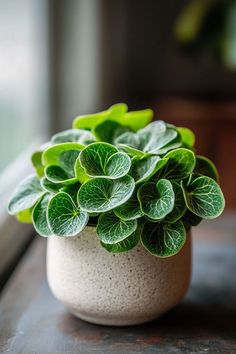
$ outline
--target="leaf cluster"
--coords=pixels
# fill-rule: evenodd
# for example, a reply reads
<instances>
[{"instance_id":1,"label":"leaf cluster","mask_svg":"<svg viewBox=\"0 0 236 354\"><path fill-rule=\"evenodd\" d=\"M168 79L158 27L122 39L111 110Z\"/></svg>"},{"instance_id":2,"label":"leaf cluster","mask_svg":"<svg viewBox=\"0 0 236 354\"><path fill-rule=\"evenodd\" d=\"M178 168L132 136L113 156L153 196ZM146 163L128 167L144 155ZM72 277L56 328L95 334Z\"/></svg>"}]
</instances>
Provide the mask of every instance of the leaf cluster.
<instances>
[{"instance_id":1,"label":"leaf cluster","mask_svg":"<svg viewBox=\"0 0 236 354\"><path fill-rule=\"evenodd\" d=\"M128 112L126 104L116 104L105 111L75 118L73 128L54 135L47 147L35 152L31 158L37 174L28 177L17 187L9 203L8 209L10 214L16 215L20 222L32 222L37 232L42 236L46 237L54 235L64 237L77 236L87 224L95 226L101 244L107 251L116 253L130 250L140 242L152 254L159 257L169 257L179 252L185 243L188 231L204 219L212 219L220 215L224 208L224 198L218 183L218 174L215 166L209 159L195 154L194 149L195 138L193 132L186 128L178 128L163 121L151 121L154 113L149 109L140 111Z\"/></svg>"}]
</instances>

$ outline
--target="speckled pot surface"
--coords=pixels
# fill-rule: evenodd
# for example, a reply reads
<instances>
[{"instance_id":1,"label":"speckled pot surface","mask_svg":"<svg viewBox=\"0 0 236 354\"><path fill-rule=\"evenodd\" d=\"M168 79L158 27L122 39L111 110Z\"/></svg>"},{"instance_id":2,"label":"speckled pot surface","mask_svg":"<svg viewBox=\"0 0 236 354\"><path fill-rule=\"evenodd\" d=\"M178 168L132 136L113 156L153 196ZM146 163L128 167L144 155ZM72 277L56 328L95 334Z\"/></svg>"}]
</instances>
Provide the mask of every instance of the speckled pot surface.
<instances>
[{"instance_id":1,"label":"speckled pot surface","mask_svg":"<svg viewBox=\"0 0 236 354\"><path fill-rule=\"evenodd\" d=\"M188 240L180 253L173 257L162 259L151 256L140 244L127 253L111 254L101 247L94 227L87 227L78 237L65 238L59 237L52 237L48 239L47 262L47 273L49 285L54 295L76 316L89 322L105 325L121 326L143 323L157 318L177 304L185 294L189 285L191 269L191 238L188 234Z\"/></svg>"}]
</instances>

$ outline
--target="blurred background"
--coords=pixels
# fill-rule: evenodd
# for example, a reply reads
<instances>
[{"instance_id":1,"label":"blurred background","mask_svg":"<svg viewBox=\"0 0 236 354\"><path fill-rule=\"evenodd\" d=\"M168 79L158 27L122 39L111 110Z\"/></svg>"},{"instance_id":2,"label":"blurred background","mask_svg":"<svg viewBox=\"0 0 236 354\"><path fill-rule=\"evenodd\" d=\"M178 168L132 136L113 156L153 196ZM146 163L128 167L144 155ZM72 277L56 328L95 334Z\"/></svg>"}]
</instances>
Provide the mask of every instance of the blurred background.
<instances>
[{"instance_id":1,"label":"blurred background","mask_svg":"<svg viewBox=\"0 0 236 354\"><path fill-rule=\"evenodd\" d=\"M73 118L78 115L98 111L118 102L126 102L131 109L150 107L154 109L156 118L166 120L179 126L186 126L192 129L197 136L197 150L199 154L205 154L215 162L220 172L222 187L226 196L227 208L236 208L236 160L234 156L236 149L236 0L167 0L163 1L123 0L0 0L0 175L5 173L10 166L31 145L47 139L48 135L66 128L70 128ZM13 173L17 175L17 169Z\"/></svg>"}]
</instances>

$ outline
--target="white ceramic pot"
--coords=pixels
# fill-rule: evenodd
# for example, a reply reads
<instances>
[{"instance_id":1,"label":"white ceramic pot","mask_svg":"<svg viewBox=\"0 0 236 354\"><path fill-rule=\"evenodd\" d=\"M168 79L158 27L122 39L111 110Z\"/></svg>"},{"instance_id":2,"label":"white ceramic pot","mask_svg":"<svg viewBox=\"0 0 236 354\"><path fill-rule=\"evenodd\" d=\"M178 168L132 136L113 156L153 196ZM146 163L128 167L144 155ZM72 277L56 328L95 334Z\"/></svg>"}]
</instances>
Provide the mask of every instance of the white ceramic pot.
<instances>
[{"instance_id":1,"label":"white ceramic pot","mask_svg":"<svg viewBox=\"0 0 236 354\"><path fill-rule=\"evenodd\" d=\"M119 326L143 323L157 318L177 304L184 296L189 286L191 267L191 238L189 234L187 242L179 254L170 258L162 259L152 256L140 245L128 252L117 254L108 253L100 244L94 227L86 227L78 237L50 237L48 241L47 260L47 273L49 285L53 293L73 314L82 319L97 324Z\"/></svg>"}]
</instances>

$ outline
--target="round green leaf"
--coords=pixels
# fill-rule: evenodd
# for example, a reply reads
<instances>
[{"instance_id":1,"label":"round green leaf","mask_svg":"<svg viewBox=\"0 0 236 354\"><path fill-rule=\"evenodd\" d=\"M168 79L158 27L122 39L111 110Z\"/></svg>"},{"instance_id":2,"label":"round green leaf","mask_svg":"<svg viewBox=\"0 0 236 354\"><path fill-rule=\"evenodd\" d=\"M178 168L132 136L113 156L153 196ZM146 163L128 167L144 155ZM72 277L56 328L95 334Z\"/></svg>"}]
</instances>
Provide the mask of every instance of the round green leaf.
<instances>
[{"instance_id":1,"label":"round green leaf","mask_svg":"<svg viewBox=\"0 0 236 354\"><path fill-rule=\"evenodd\" d=\"M16 216L17 220L22 223L25 223L32 224L32 217L31 212L32 214L32 209L30 208L28 209L26 209L17 213Z\"/></svg>"},{"instance_id":2,"label":"round green leaf","mask_svg":"<svg viewBox=\"0 0 236 354\"><path fill-rule=\"evenodd\" d=\"M135 191L130 198L126 202L115 209L114 208L114 213L120 218L124 220L133 220L141 217L143 214L141 210L139 201L137 197L137 193Z\"/></svg>"},{"instance_id":3,"label":"round green leaf","mask_svg":"<svg viewBox=\"0 0 236 354\"><path fill-rule=\"evenodd\" d=\"M178 134L175 128L176 127L169 127L165 122L161 121L155 121L148 125L144 128L138 131L137 136L138 134L139 142L139 149L145 152L149 152L157 154L159 154L159 150L174 141L176 142L176 137L177 139Z\"/></svg>"},{"instance_id":4,"label":"round green leaf","mask_svg":"<svg viewBox=\"0 0 236 354\"><path fill-rule=\"evenodd\" d=\"M34 167L38 176L41 177L44 175L44 167L42 161L42 151L37 151L33 153L31 157L31 160Z\"/></svg>"},{"instance_id":5,"label":"round green leaf","mask_svg":"<svg viewBox=\"0 0 236 354\"><path fill-rule=\"evenodd\" d=\"M115 141L117 137L126 132L129 130L128 128L114 121L110 120L106 120L95 127L93 132L97 139L100 141L109 143L114 144Z\"/></svg>"},{"instance_id":6,"label":"round green leaf","mask_svg":"<svg viewBox=\"0 0 236 354\"><path fill-rule=\"evenodd\" d=\"M46 167L45 171L45 175L49 181L50 181L56 184L58 183L63 184L72 184L74 183L78 180L75 176L75 165L79 154L79 150L67 150L63 152L62 151L58 159L58 161L59 165L51 165Z\"/></svg>"},{"instance_id":7,"label":"round green leaf","mask_svg":"<svg viewBox=\"0 0 236 354\"><path fill-rule=\"evenodd\" d=\"M76 206L69 194L64 192L60 192L54 196L50 201L48 207L48 212L47 217L51 231L57 236L63 236L67 237L71 236L75 236L81 232L86 225L88 221L88 214L80 209L80 208Z\"/></svg>"},{"instance_id":8,"label":"round green leaf","mask_svg":"<svg viewBox=\"0 0 236 354\"><path fill-rule=\"evenodd\" d=\"M121 178L114 180L109 180L105 178L101 177L92 179L82 185L79 190L78 195L78 200L80 207L88 212L105 212L111 210L124 203L130 198L134 190L135 184L133 178L129 176L125 176Z\"/></svg>"},{"instance_id":9,"label":"round green leaf","mask_svg":"<svg viewBox=\"0 0 236 354\"><path fill-rule=\"evenodd\" d=\"M155 169L158 162L158 161L162 159L158 156L151 156L146 158L140 159L133 159L132 161L132 165L130 173L131 176L135 179L136 183L147 181L156 171Z\"/></svg>"},{"instance_id":10,"label":"round green leaf","mask_svg":"<svg viewBox=\"0 0 236 354\"><path fill-rule=\"evenodd\" d=\"M118 144L119 148L124 151L132 157L137 158L141 158L139 159L145 158L149 156L151 156L151 154L147 153L132 147L124 144Z\"/></svg>"},{"instance_id":11,"label":"round green leaf","mask_svg":"<svg viewBox=\"0 0 236 354\"><path fill-rule=\"evenodd\" d=\"M185 200L187 205L188 209L198 216L207 219L212 219L218 217L223 211L225 206L225 202L223 194L219 186L211 177L202 176L195 179L186 187L182 186L184 193Z\"/></svg>"},{"instance_id":12,"label":"round green leaf","mask_svg":"<svg viewBox=\"0 0 236 354\"><path fill-rule=\"evenodd\" d=\"M66 150L67 151L73 150L71 151L77 150L79 153L84 147L84 146L80 144L76 143L72 143L68 142L70 143L64 143L51 146L44 151L42 157L43 164L46 166L53 165L61 165L61 159L60 161L61 154L65 154Z\"/></svg>"},{"instance_id":13,"label":"round green leaf","mask_svg":"<svg viewBox=\"0 0 236 354\"><path fill-rule=\"evenodd\" d=\"M121 124L127 126L134 131L136 131L144 127L149 123L150 123L153 117L153 111L150 109L146 109L144 110L129 112L126 113L118 119L116 120Z\"/></svg>"},{"instance_id":14,"label":"round green leaf","mask_svg":"<svg viewBox=\"0 0 236 354\"><path fill-rule=\"evenodd\" d=\"M48 180L55 184L72 184L76 182L77 180L77 179L70 176L64 169L59 166L48 166L45 170L45 175Z\"/></svg>"},{"instance_id":15,"label":"round green leaf","mask_svg":"<svg viewBox=\"0 0 236 354\"><path fill-rule=\"evenodd\" d=\"M181 220L184 224L185 225L187 225L191 227L192 226L197 226L202 220L202 218L193 213L188 209L187 209Z\"/></svg>"},{"instance_id":16,"label":"round green leaf","mask_svg":"<svg viewBox=\"0 0 236 354\"><path fill-rule=\"evenodd\" d=\"M177 138L178 134L176 130L171 128L167 128L164 132L158 133L155 128L155 126L154 125L154 129L150 129L150 131L145 132L141 134L139 132L140 138L140 147L144 152L148 152L153 154L163 154L163 149L161 153L160 153L161 149L162 149L171 142ZM151 124L149 125L151 125L155 123L155 122Z\"/></svg>"},{"instance_id":17,"label":"round green leaf","mask_svg":"<svg viewBox=\"0 0 236 354\"><path fill-rule=\"evenodd\" d=\"M190 150L183 148L178 148L180 149L173 150L169 152L164 157L169 159L167 163L164 168L160 171L160 176L171 180L181 180L189 176L193 171L194 170L196 161L194 153Z\"/></svg>"},{"instance_id":18,"label":"round green leaf","mask_svg":"<svg viewBox=\"0 0 236 354\"><path fill-rule=\"evenodd\" d=\"M40 182L43 189L44 189L49 192L53 193L57 193L59 190L63 185L59 183L54 183L50 181L45 177L43 177Z\"/></svg>"},{"instance_id":19,"label":"round green leaf","mask_svg":"<svg viewBox=\"0 0 236 354\"><path fill-rule=\"evenodd\" d=\"M131 161L128 155L124 153L118 152L117 148L110 144L106 143L95 143L86 147L79 155L80 165L84 168L85 172L88 176L95 177L107 177L113 179L120 178L128 173L131 165Z\"/></svg>"},{"instance_id":20,"label":"round green leaf","mask_svg":"<svg viewBox=\"0 0 236 354\"><path fill-rule=\"evenodd\" d=\"M64 192L69 194L75 203L76 205L77 203L77 197L78 191L81 185L78 181L77 183L69 185L63 186L64 187L60 188L60 191Z\"/></svg>"},{"instance_id":21,"label":"round green leaf","mask_svg":"<svg viewBox=\"0 0 236 354\"><path fill-rule=\"evenodd\" d=\"M145 126L145 127L141 129L137 132L138 136L144 138L142 139L141 139L143 147L144 146L147 144L147 137L152 137L152 134L158 135L158 136L162 134L166 131L167 125L164 121L160 120L157 120ZM175 126L172 126L169 128L173 128ZM149 133L148 134L148 135L145 134Z\"/></svg>"},{"instance_id":22,"label":"round green leaf","mask_svg":"<svg viewBox=\"0 0 236 354\"><path fill-rule=\"evenodd\" d=\"M90 177L85 173L85 171L81 165L79 157L78 157L75 163L75 175L77 179L80 183L84 183L88 181L89 179L90 181Z\"/></svg>"},{"instance_id":23,"label":"round green leaf","mask_svg":"<svg viewBox=\"0 0 236 354\"><path fill-rule=\"evenodd\" d=\"M114 154L107 160L105 171L108 177L112 179L123 177L125 175L129 172L131 165L131 161L130 157L126 154L122 152L118 152Z\"/></svg>"},{"instance_id":24,"label":"round green leaf","mask_svg":"<svg viewBox=\"0 0 236 354\"><path fill-rule=\"evenodd\" d=\"M58 144L70 142L77 143L81 143L79 144L85 145L89 144L95 141L96 140L92 133L90 131L83 129L70 129L61 132L54 135L53 136L51 140L53 144Z\"/></svg>"},{"instance_id":25,"label":"round green leaf","mask_svg":"<svg viewBox=\"0 0 236 354\"><path fill-rule=\"evenodd\" d=\"M123 240L129 236L136 230L137 226L137 221L135 220L125 221L116 216L113 212L108 212L100 215L98 219L97 229L96 230L100 241L106 244L115 244Z\"/></svg>"},{"instance_id":26,"label":"round green leaf","mask_svg":"<svg viewBox=\"0 0 236 354\"><path fill-rule=\"evenodd\" d=\"M186 240L186 233L184 225L181 221L176 221L178 222L172 224L158 223L153 223L147 222L143 225L141 235L141 241L146 250L153 255L159 257L164 258L168 257L173 256L179 252L185 244Z\"/></svg>"},{"instance_id":27,"label":"round green leaf","mask_svg":"<svg viewBox=\"0 0 236 354\"><path fill-rule=\"evenodd\" d=\"M101 242L102 247L103 247L109 252L113 253L117 253L126 252L132 249L139 243L140 237L140 228L137 228L136 231L123 240L114 244L108 244Z\"/></svg>"},{"instance_id":28,"label":"round green leaf","mask_svg":"<svg viewBox=\"0 0 236 354\"><path fill-rule=\"evenodd\" d=\"M111 120L119 121L120 118L127 112L128 108L127 104L123 103L119 103L112 105L108 110L108 119L113 119Z\"/></svg>"},{"instance_id":29,"label":"round green leaf","mask_svg":"<svg viewBox=\"0 0 236 354\"><path fill-rule=\"evenodd\" d=\"M100 143L95 143L91 144L85 148L81 152L79 156L80 163L81 165L84 169L87 175L92 176L104 176L106 173L106 165L109 158L114 154L118 152L117 148L112 145L107 143L103 143L99 142Z\"/></svg>"},{"instance_id":30,"label":"round green leaf","mask_svg":"<svg viewBox=\"0 0 236 354\"><path fill-rule=\"evenodd\" d=\"M136 184L147 181L159 170L164 167L165 164L167 163L168 159L162 159L158 156L151 156L141 159L133 159L130 174L135 180Z\"/></svg>"},{"instance_id":31,"label":"round green leaf","mask_svg":"<svg viewBox=\"0 0 236 354\"><path fill-rule=\"evenodd\" d=\"M167 126L163 121L157 121L150 124L144 128L140 130L135 134L133 133L126 133L122 134L119 138L115 140L115 143L133 156L139 156L158 155L163 154L170 150L180 146L181 144L178 132L175 128Z\"/></svg>"},{"instance_id":32,"label":"round green leaf","mask_svg":"<svg viewBox=\"0 0 236 354\"><path fill-rule=\"evenodd\" d=\"M140 141L138 135L132 132L127 132L115 139L115 144L121 149L125 151L130 155L136 158L143 158L149 156L148 154L140 150L139 147Z\"/></svg>"},{"instance_id":33,"label":"round green leaf","mask_svg":"<svg viewBox=\"0 0 236 354\"><path fill-rule=\"evenodd\" d=\"M184 127L178 127L177 130L179 132L181 139L182 143L188 147L192 148L194 146L195 142L195 136L193 132L189 129Z\"/></svg>"},{"instance_id":34,"label":"round green leaf","mask_svg":"<svg viewBox=\"0 0 236 354\"><path fill-rule=\"evenodd\" d=\"M147 216L152 219L156 220L160 220L162 219L173 210L174 207L175 197L172 185L170 181L164 179L160 179L156 184L151 182L144 184L139 188L138 193L138 197L141 207L142 212Z\"/></svg>"},{"instance_id":35,"label":"round green leaf","mask_svg":"<svg viewBox=\"0 0 236 354\"><path fill-rule=\"evenodd\" d=\"M120 119L128 109L127 105L123 103L119 103L112 106L107 110L93 114L88 115L84 115L76 117L73 122L73 128L79 129L83 128L84 129L94 129L95 127L108 119L118 121L118 123Z\"/></svg>"},{"instance_id":36,"label":"round green leaf","mask_svg":"<svg viewBox=\"0 0 236 354\"><path fill-rule=\"evenodd\" d=\"M166 146L158 150L158 155L164 155L168 152L172 150L176 149L182 146L182 143L178 142L177 143L169 144Z\"/></svg>"},{"instance_id":37,"label":"round green leaf","mask_svg":"<svg viewBox=\"0 0 236 354\"><path fill-rule=\"evenodd\" d=\"M50 193L46 193L38 202L35 206L32 213L33 224L37 233L42 236L45 237L51 236L53 234L48 224L47 217L47 210L49 201L51 197Z\"/></svg>"},{"instance_id":38,"label":"round green leaf","mask_svg":"<svg viewBox=\"0 0 236 354\"><path fill-rule=\"evenodd\" d=\"M138 135L132 132L126 132L124 133L115 139L115 144L118 145L123 145L128 146L133 148L138 149L139 145L139 139Z\"/></svg>"},{"instance_id":39,"label":"round green leaf","mask_svg":"<svg viewBox=\"0 0 236 354\"><path fill-rule=\"evenodd\" d=\"M37 201L45 192L42 188L39 180L38 177L34 176L29 176L20 183L14 192L9 202L8 207L8 212L12 215L16 214L27 209L31 208Z\"/></svg>"},{"instance_id":40,"label":"round green leaf","mask_svg":"<svg viewBox=\"0 0 236 354\"><path fill-rule=\"evenodd\" d=\"M164 221L167 223L173 223L180 219L183 216L187 209L181 186L176 182L171 182L172 185L175 197L175 201L173 210L165 217Z\"/></svg>"},{"instance_id":41,"label":"round green leaf","mask_svg":"<svg viewBox=\"0 0 236 354\"><path fill-rule=\"evenodd\" d=\"M219 177L217 169L213 162L209 159L203 156L197 155L196 158L196 165L195 170L194 172L199 175L202 175L210 177L216 181L217 182L219 181Z\"/></svg>"},{"instance_id":42,"label":"round green leaf","mask_svg":"<svg viewBox=\"0 0 236 354\"><path fill-rule=\"evenodd\" d=\"M76 117L73 121L73 128L76 129L91 129L95 127L97 125L105 120L106 120L109 115L108 109L107 111L98 112L98 113L87 115L83 115Z\"/></svg>"},{"instance_id":43,"label":"round green leaf","mask_svg":"<svg viewBox=\"0 0 236 354\"><path fill-rule=\"evenodd\" d=\"M79 155L79 151L77 150L69 150L61 153L59 159L60 166L64 169L65 172L72 177L76 176L75 175L75 164L77 159Z\"/></svg>"}]
</instances>

